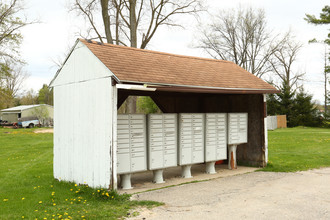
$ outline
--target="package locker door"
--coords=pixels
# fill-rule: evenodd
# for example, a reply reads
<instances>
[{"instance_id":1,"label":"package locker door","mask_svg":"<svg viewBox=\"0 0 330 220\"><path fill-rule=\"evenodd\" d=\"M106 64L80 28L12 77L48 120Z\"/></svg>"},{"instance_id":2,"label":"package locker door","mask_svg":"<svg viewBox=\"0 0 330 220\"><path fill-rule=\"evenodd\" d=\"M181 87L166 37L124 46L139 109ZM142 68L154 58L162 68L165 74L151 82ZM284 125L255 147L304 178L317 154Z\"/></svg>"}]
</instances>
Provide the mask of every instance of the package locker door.
<instances>
[{"instance_id":1,"label":"package locker door","mask_svg":"<svg viewBox=\"0 0 330 220\"><path fill-rule=\"evenodd\" d=\"M160 150L156 151L150 151L149 154L150 158L149 159L149 169L160 169L164 167L164 155L163 150Z\"/></svg>"}]
</instances>

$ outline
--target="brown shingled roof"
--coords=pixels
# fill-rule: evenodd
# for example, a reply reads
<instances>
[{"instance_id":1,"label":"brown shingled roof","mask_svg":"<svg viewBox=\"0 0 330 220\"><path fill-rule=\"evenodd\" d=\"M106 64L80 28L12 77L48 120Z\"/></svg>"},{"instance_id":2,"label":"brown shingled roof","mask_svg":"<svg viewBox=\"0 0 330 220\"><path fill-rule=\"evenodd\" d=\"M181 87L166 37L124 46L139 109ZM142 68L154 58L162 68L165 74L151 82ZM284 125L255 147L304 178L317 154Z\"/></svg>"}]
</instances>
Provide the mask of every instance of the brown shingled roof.
<instances>
[{"instance_id":1,"label":"brown shingled roof","mask_svg":"<svg viewBox=\"0 0 330 220\"><path fill-rule=\"evenodd\" d=\"M85 40L80 39L81 42L85 44L98 59L105 64L118 79L122 82L132 82L144 84L168 85L182 87L199 88L210 89L255 91L255 93L273 93L278 91L274 87L230 61L219 60L177 55L147 50L114 45L110 44L99 44L94 41L90 43Z\"/></svg>"}]
</instances>

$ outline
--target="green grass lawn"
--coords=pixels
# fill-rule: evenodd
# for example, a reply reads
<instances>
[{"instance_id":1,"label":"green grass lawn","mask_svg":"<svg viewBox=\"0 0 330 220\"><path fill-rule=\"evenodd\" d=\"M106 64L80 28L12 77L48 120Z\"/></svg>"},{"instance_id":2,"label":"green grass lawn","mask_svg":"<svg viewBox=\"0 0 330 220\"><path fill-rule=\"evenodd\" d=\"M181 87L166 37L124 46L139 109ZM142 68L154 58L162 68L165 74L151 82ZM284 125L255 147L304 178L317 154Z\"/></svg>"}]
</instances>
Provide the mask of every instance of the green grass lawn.
<instances>
[{"instance_id":1,"label":"green grass lawn","mask_svg":"<svg viewBox=\"0 0 330 220\"><path fill-rule=\"evenodd\" d=\"M114 192L108 192L103 189L92 189L86 186L76 186L72 183L62 182L53 179L52 166L52 159L53 155L52 146L52 134L37 134L33 132L36 129L8 129L0 128L0 219L116 219L128 215L132 208L142 205L152 207L161 203L146 201L139 202L135 201L129 201L129 195L119 195ZM330 166L330 129L310 128L300 128L294 128L280 129L269 132L269 165L262 171L281 171L288 172Z\"/></svg>"},{"instance_id":2,"label":"green grass lawn","mask_svg":"<svg viewBox=\"0 0 330 220\"><path fill-rule=\"evenodd\" d=\"M293 128L279 129L268 132L269 146L269 163L267 167L260 170L263 171L290 172L330 166L330 129L297 127Z\"/></svg>"},{"instance_id":3,"label":"green grass lawn","mask_svg":"<svg viewBox=\"0 0 330 220\"><path fill-rule=\"evenodd\" d=\"M72 183L62 182L53 179L52 163L53 153L53 141L52 134L37 134L33 132L36 129L8 129L0 128L0 219L107 219L115 219L129 215L135 215L129 210L140 205L149 206L159 205L160 203L145 201L140 202L134 201L129 201L129 195L119 195L114 192L109 192L103 189L92 189L87 186L76 186Z\"/></svg>"}]
</instances>

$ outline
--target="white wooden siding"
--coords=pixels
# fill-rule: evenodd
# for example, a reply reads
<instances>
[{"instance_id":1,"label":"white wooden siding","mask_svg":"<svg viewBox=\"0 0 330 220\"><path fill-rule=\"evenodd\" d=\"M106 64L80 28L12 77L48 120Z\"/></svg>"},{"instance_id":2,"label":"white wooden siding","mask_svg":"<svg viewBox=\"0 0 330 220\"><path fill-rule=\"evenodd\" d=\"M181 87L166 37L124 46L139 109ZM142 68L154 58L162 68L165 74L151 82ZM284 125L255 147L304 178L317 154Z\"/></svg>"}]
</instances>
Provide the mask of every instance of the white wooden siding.
<instances>
[{"instance_id":1,"label":"white wooden siding","mask_svg":"<svg viewBox=\"0 0 330 220\"><path fill-rule=\"evenodd\" d=\"M64 65L54 81L52 82L51 86L55 87L55 86L68 84L86 81L101 78L108 77L113 75L109 69L82 43L79 40L77 44L74 48L69 58Z\"/></svg>"},{"instance_id":2,"label":"white wooden siding","mask_svg":"<svg viewBox=\"0 0 330 220\"><path fill-rule=\"evenodd\" d=\"M100 187L109 188L111 177L111 157L110 150L112 146L113 95L114 91L111 82L111 77L112 73L90 52L86 46L78 42L75 48L59 74L52 84L54 88L54 177L60 180L71 181L80 184L87 184L92 187Z\"/></svg>"}]
</instances>

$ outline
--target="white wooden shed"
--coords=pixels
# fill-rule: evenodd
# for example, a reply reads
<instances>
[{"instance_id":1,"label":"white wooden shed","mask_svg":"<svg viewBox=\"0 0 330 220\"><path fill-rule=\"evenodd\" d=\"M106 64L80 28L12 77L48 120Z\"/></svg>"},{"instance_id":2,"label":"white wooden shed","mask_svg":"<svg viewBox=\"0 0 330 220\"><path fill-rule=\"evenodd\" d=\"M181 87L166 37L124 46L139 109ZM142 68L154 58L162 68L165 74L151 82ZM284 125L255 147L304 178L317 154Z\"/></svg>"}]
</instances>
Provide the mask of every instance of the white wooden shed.
<instances>
[{"instance_id":1,"label":"white wooden shed","mask_svg":"<svg viewBox=\"0 0 330 220\"><path fill-rule=\"evenodd\" d=\"M117 109L129 95L149 95L164 112L170 113L237 112L249 112L249 126L252 127L249 137L250 142L238 154L238 158L255 165L265 164L267 160L267 129L265 117L265 98L264 94L278 92L275 88L231 62L170 54L132 48L78 39L62 67L56 74L50 85L54 88L54 177L60 180L70 181L80 184L87 184L93 187L117 188Z\"/></svg>"}]
</instances>

